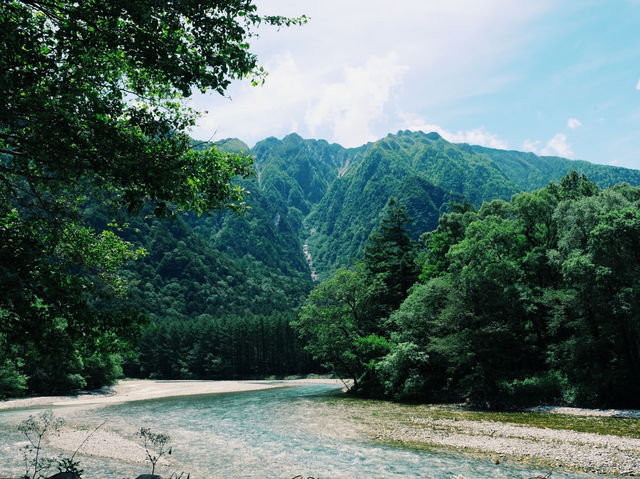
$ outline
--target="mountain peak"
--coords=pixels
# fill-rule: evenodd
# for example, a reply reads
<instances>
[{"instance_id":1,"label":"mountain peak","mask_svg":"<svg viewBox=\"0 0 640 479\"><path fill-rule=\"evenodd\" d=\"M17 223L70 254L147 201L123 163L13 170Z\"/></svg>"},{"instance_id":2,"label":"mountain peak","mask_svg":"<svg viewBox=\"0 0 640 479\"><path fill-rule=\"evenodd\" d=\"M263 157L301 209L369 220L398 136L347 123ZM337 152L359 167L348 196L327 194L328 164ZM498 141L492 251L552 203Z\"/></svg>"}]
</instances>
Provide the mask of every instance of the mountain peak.
<instances>
[{"instance_id":1,"label":"mountain peak","mask_svg":"<svg viewBox=\"0 0 640 479\"><path fill-rule=\"evenodd\" d=\"M304 141L304 139L298 134L294 132L289 134L284 137L282 141L285 142L293 142L298 143Z\"/></svg>"},{"instance_id":2,"label":"mountain peak","mask_svg":"<svg viewBox=\"0 0 640 479\"><path fill-rule=\"evenodd\" d=\"M248 153L251 149L247 144L240 140L236 138L226 138L215 142L215 146L220 150L224 152L231 153Z\"/></svg>"},{"instance_id":3,"label":"mountain peak","mask_svg":"<svg viewBox=\"0 0 640 479\"><path fill-rule=\"evenodd\" d=\"M433 132L428 133L425 135L426 137L427 138L434 141L439 140L444 138L439 134L437 132L431 131Z\"/></svg>"},{"instance_id":4,"label":"mountain peak","mask_svg":"<svg viewBox=\"0 0 640 479\"><path fill-rule=\"evenodd\" d=\"M427 139L432 141L443 140L445 139L441 135L434 131L427 133L423 131L419 130L400 130L394 135L390 133L386 136L391 137L412 137L417 140L418 139Z\"/></svg>"}]
</instances>

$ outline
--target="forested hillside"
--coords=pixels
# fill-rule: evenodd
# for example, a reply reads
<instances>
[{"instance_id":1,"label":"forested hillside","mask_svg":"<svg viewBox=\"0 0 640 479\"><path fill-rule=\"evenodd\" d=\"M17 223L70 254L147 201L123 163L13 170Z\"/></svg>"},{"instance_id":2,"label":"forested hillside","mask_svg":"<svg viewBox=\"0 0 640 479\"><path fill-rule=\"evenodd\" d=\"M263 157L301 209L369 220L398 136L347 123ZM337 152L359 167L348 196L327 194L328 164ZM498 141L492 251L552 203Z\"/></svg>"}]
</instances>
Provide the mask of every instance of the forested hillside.
<instances>
[{"instance_id":1,"label":"forested hillside","mask_svg":"<svg viewBox=\"0 0 640 479\"><path fill-rule=\"evenodd\" d=\"M407 214L414 219L409 227L414 241L423 232L434 229L441 214L448 211L449 202L466 200L478 208L483 202L498 198L507 200L515 193L541 188L551 181L557 181L571 169L584 173L603 188L624 181L635 185L640 184L640 171L592 164L553 157L540 157L530 153L507 151L447 142L436 133L400 132L368 145L360 157L335 177L327 193L304 223L310 233L309 246L317 272L325 275L337 267L350 264L353 258L363 255L365 242L379 221L381 212L389 197L394 197L407 208Z\"/></svg>"},{"instance_id":2,"label":"forested hillside","mask_svg":"<svg viewBox=\"0 0 640 479\"><path fill-rule=\"evenodd\" d=\"M128 276L134 280L130 290L131 301L149 313L156 327L146 328L138 355L126 363L127 373L167 378L204 378L241 377L318 371L319 363L311 363L288 324L312 287L310 270L302 251L308 240L315 268L326 280L337 265L350 265L356 258L371 257L365 246L376 237L371 236L384 216L385 205L390 197L405 211L407 235L415 244L422 233L435 230L443 213L451 212L451 202L479 209L483 200L508 199L516 192L532 190L564 175L572 166L595 172L603 185L623 180L640 183L638 172L555 158L542 158L529 154L450 144L435 134L403 132L352 150L321 140L305 140L294 133L281 140L270 138L258 143L250 152L255 156L256 177L240 182L250 193L246 198L248 209L243 215L223 212L201 217L189 215L173 220L131 218L124 238L149 250L149 255L129 265ZM385 297L396 295L388 304L376 306L380 315L389 314L401 304L400 298L417 278L417 272L410 273L414 258L402 265L406 279L401 293L385 283ZM219 141L220 149L236 153L249 151L248 146L236 139ZM228 346L235 343L241 353Z\"/></svg>"},{"instance_id":3,"label":"forested hillside","mask_svg":"<svg viewBox=\"0 0 640 479\"><path fill-rule=\"evenodd\" d=\"M420 245L412 244L404 207L391 200L374 235L369 238L363 259L348 269L342 269L312 291L296 325L312 353L338 374L352 378L357 393L417 401L467 401L483 407L509 407L543 403L637 408L640 404L640 391L637 379L640 374L640 258L637 247L640 237L640 188L623 183L603 190L584 176L572 171L560 180L534 192L514 195L509 203L498 198L477 208L470 203L452 205L452 211L441 216L437 229L424 235Z\"/></svg>"},{"instance_id":4,"label":"forested hillside","mask_svg":"<svg viewBox=\"0 0 640 479\"><path fill-rule=\"evenodd\" d=\"M223 140L217 145L232 152L249 152L254 156L258 182L251 179L248 188L260 199L249 199L252 208L258 208L268 215L260 220L265 225L268 217L275 223L282 221L293 230L287 240L292 245L298 240L298 251L307 241L315 271L324 279L337 267L351 264L354 258L362 256L365 243L378 223L387 200L392 197L405 206L408 214L413 220L409 226L411 239L417 240L420 234L435 228L442 213L449 211L450 202L468 201L478 208L483 202L498 198L508 200L515 193L543 188L549 181L557 181L572 169L585 174L602 188L625 181L633 185L640 184L640 172L623 168L599 165L556 157L542 157L529 153L501 150L463 144L451 144L435 133L402 131L357 148L347 148L321 140L306 140L293 133L281 140L270 138L257 143L252 149L238 140ZM211 238L222 249L235 248L241 256L253 245L262 242L251 254L262 255L262 261L282 257L282 252L273 251L273 239L248 241L246 220L228 213L194 223L196 230Z\"/></svg>"},{"instance_id":5,"label":"forested hillside","mask_svg":"<svg viewBox=\"0 0 640 479\"><path fill-rule=\"evenodd\" d=\"M89 226L97 231L106 230L138 250L138 259L125 261L118 269L122 284L127 284L127 299L118 303L128 311L148 317L143 327L126 330L129 352L125 355L106 349L107 358L67 364L66 381L47 371L36 389L44 391L53 380L61 391L84 385L91 386L118 375L122 366L127 375L163 378L234 378L302 374L325 370L311 356L290 325L313 286L312 272L318 273L321 280L329 280L338 266L351 266L356 259L393 263L394 248L385 251L375 233L389 211L388 200L402 209L407 237L412 244L409 255L396 265L405 277L400 287L387 277L376 283L375 321L382 321L397 309L422 270L423 279L431 270L421 254L435 255L438 249L422 235L439 227L455 205L475 212L485 200L506 199L521 191L532 191L560 178L572 168L589 173L601 187L623 181L640 185L640 172L530 154L448 143L436 134L402 132L350 150L323 140L305 140L294 133L281 140L270 138L260 142L252 149L237 139L222 140L215 145L226 154L248 153L254 156L255 176L233 181L246 192L244 212L222 211L200 216L184 212L169 218L157 218L151 205L133 214L111 203L90 202L80 211ZM389 348L390 339L381 325L373 330L385 340L370 338L371 359ZM6 364L5 378L36 377L26 369ZM341 273L339 282L362 281ZM388 392L398 398L413 397L411 393ZM195 150L205 150L212 145L195 143ZM371 247L377 241L382 253Z\"/></svg>"},{"instance_id":6,"label":"forested hillside","mask_svg":"<svg viewBox=\"0 0 640 479\"><path fill-rule=\"evenodd\" d=\"M127 275L134 280L130 290L130 299L138 307L148 312L154 326L145 329L140 348L140 354L126 364L127 374L167 378L230 378L313 373L312 366L289 326L293 311L302 303L311 286L311 280L298 240L297 231L288 224L286 217L278 219L277 207L266 199L254 184L247 184L252 193L247 199L249 209L242 215L223 213L206 217L187 216L175 219L148 219L132 218L126 239L144 247L149 253L139 261L129 263Z\"/></svg>"}]
</instances>

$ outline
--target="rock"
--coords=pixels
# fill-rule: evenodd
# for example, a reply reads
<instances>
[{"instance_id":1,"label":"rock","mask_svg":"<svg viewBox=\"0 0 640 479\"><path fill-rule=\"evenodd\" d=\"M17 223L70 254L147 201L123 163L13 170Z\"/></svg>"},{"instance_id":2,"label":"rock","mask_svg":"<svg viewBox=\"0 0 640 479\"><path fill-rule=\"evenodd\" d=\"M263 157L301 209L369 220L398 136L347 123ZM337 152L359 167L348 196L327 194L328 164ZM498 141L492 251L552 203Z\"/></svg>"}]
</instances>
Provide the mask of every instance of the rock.
<instances>
[{"instance_id":1,"label":"rock","mask_svg":"<svg viewBox=\"0 0 640 479\"><path fill-rule=\"evenodd\" d=\"M73 472L59 472L48 478L49 479L81 479L80 476Z\"/></svg>"},{"instance_id":2,"label":"rock","mask_svg":"<svg viewBox=\"0 0 640 479\"><path fill-rule=\"evenodd\" d=\"M136 479L162 479L161 476L153 474L141 474L143 475L139 475Z\"/></svg>"}]
</instances>

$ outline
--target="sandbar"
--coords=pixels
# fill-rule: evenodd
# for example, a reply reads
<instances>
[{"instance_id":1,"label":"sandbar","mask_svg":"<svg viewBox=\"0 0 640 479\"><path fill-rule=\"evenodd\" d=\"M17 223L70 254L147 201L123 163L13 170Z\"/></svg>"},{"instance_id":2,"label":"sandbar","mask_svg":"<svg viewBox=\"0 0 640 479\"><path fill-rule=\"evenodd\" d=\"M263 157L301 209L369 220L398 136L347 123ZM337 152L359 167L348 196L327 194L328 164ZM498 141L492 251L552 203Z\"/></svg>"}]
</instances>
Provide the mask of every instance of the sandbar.
<instances>
[{"instance_id":1,"label":"sandbar","mask_svg":"<svg viewBox=\"0 0 640 479\"><path fill-rule=\"evenodd\" d=\"M0 410L37 407L57 406L92 405L108 405L136 401L174 397L250 391L317 383L322 384L332 383L342 385L341 380L331 379L258 380L233 380L223 381L201 380L161 380L139 379L125 379L120 381L115 385L99 390L71 396L41 396L0 401Z\"/></svg>"}]
</instances>

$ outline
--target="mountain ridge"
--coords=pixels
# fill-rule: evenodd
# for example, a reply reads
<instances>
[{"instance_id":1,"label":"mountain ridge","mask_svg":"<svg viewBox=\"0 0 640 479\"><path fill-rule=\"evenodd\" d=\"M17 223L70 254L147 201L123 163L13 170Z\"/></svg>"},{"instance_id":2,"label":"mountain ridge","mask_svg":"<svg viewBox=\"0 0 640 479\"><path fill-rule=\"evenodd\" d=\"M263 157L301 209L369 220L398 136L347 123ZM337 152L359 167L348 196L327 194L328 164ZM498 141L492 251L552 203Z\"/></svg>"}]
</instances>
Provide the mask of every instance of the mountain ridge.
<instances>
[{"instance_id":1,"label":"mountain ridge","mask_svg":"<svg viewBox=\"0 0 640 479\"><path fill-rule=\"evenodd\" d=\"M318 370L303 353L290 324L316 282L329 278L337 268L350 266L362 256L369 237L379 224L390 196L414 219L408 227L411 238L418 241L421 234L435 229L442 214L450 211L450 203L470 201L479 207L483 200L508 199L517 192L537 189L561 178L573 168L588 175L602 186L623 181L640 185L640 172L551 157L539 158L532 154L449 143L436 133L400 132L356 148L347 148L321 140L307 140L297 135L265 139L247 151L248 145L236 139L221 140L216 144L226 152L255 154L256 177L236 182L251 192L246 198L247 210L242 216L227 210L200 217L188 214L174 220L133 217L126 238L151 252L147 257L131 263L125 274L130 281L130 301L151 317L154 327L146 328L136 357L127 363L127 374L172 378L233 378L277 374L299 374ZM278 358L287 356L286 368ZM178 351L178 360L167 353ZM240 346L242 354L233 351Z\"/></svg>"},{"instance_id":2,"label":"mountain ridge","mask_svg":"<svg viewBox=\"0 0 640 479\"><path fill-rule=\"evenodd\" d=\"M542 188L552 181L557 181L572 169L585 174L603 188L624 181L635 185L640 184L640 171L551 156L542 156L514 150L502 150L464 143L450 143L435 132L426 133L402 130L356 148L349 148L320 139L305 139L295 133L287 135L281 140L271 137L256 143L249 153L254 155L260 186L270 198L280 204L283 217L296 216L291 222L299 227L301 244L308 241L308 250L322 279L337 267L349 265L359 255L389 197L394 196L407 205L409 215L414 218L412 233L415 240L420 233L436 228L439 215L447 211L450 202L468 200L478 208L484 201L496 199L509 200L513 194Z\"/></svg>"}]
</instances>

